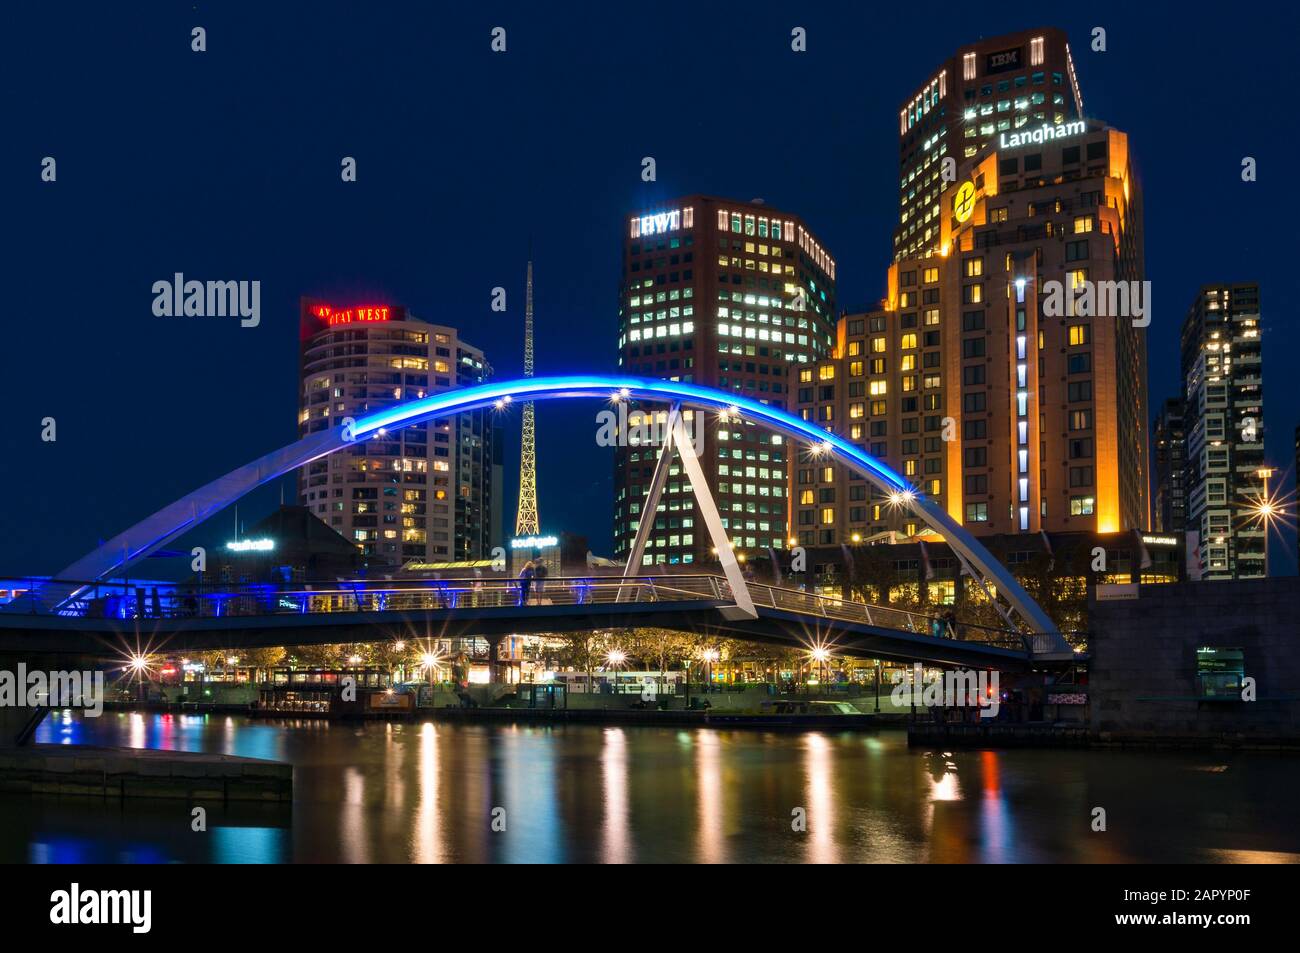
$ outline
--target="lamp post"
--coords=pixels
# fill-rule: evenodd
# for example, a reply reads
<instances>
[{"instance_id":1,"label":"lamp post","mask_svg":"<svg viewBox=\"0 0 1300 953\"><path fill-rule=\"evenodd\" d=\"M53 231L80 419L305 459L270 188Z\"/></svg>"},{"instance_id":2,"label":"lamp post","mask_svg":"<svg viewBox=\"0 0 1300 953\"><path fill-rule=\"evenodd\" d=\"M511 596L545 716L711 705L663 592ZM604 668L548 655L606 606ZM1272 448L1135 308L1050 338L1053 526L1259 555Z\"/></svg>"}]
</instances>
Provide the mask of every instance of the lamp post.
<instances>
[{"instance_id":1,"label":"lamp post","mask_svg":"<svg viewBox=\"0 0 1300 953\"><path fill-rule=\"evenodd\" d=\"M830 656L829 650L823 646L816 646L811 653L812 658L818 665L819 687L824 693L825 689L825 673L826 663Z\"/></svg>"},{"instance_id":2,"label":"lamp post","mask_svg":"<svg viewBox=\"0 0 1300 953\"><path fill-rule=\"evenodd\" d=\"M613 690L613 694L617 696L619 687L618 674L619 669L626 660L626 655L622 650L616 649L612 649L607 653L606 660L607 664L614 675Z\"/></svg>"},{"instance_id":3,"label":"lamp post","mask_svg":"<svg viewBox=\"0 0 1300 953\"><path fill-rule=\"evenodd\" d=\"M427 671L429 690L429 699L430 707L433 707L434 681L438 658L437 654L430 652L426 652L421 657L421 662Z\"/></svg>"},{"instance_id":4,"label":"lamp post","mask_svg":"<svg viewBox=\"0 0 1300 953\"><path fill-rule=\"evenodd\" d=\"M705 676L705 689L706 693L710 689L712 682L712 665L719 657L719 652L715 649L706 649L702 654L702 658L706 665Z\"/></svg>"},{"instance_id":5,"label":"lamp post","mask_svg":"<svg viewBox=\"0 0 1300 953\"><path fill-rule=\"evenodd\" d=\"M1269 494L1268 485L1268 480L1275 473L1275 468L1264 467L1256 470L1256 475L1262 478L1263 484L1262 493L1258 501L1254 506L1254 511L1264 530L1264 576L1269 577L1269 538L1273 519L1278 513L1279 508Z\"/></svg>"}]
</instances>

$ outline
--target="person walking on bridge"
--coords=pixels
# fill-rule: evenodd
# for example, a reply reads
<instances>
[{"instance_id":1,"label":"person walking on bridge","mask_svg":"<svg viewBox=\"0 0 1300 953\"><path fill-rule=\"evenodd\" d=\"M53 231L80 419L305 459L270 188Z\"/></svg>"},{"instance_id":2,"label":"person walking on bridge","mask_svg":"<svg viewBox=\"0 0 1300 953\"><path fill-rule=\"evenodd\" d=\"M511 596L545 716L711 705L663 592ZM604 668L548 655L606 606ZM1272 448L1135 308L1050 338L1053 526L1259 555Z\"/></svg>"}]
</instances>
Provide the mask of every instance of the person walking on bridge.
<instances>
[{"instance_id":1,"label":"person walking on bridge","mask_svg":"<svg viewBox=\"0 0 1300 953\"><path fill-rule=\"evenodd\" d=\"M544 561L539 560L535 563L534 570L534 582L533 586L536 596L539 605L544 603L543 594L546 580L549 574L548 567Z\"/></svg>"},{"instance_id":2,"label":"person walking on bridge","mask_svg":"<svg viewBox=\"0 0 1300 953\"><path fill-rule=\"evenodd\" d=\"M519 574L519 579L520 605L525 605L529 604L530 598L530 591L533 578L535 572L533 563L530 559L522 568Z\"/></svg>"}]
</instances>

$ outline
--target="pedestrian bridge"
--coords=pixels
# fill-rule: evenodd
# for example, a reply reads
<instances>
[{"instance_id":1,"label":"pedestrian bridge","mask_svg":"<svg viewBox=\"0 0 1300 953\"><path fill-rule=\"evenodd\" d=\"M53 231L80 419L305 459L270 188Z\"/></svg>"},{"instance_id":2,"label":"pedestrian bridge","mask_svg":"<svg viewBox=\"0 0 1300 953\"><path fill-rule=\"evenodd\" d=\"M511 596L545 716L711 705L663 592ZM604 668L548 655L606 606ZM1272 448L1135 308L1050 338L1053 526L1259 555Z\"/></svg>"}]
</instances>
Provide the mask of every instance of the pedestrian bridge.
<instances>
[{"instance_id":1,"label":"pedestrian bridge","mask_svg":"<svg viewBox=\"0 0 1300 953\"><path fill-rule=\"evenodd\" d=\"M663 575L551 578L525 596L517 580L504 577L406 581L353 580L318 586L207 586L182 584L164 590L111 583L56 581L35 585L0 612L0 651L63 653L117 658L136 652L187 652L274 646L558 633L596 628L651 627L756 641L793 648L827 647L837 654L899 661L1015 670L1029 667L1037 656L1051 656L1055 643L1049 637L963 624L950 632L942 619L893 607L878 606L755 582L747 583L757 615L739 612L725 575ZM60 601L70 589L80 593L73 601Z\"/></svg>"},{"instance_id":2,"label":"pedestrian bridge","mask_svg":"<svg viewBox=\"0 0 1300 953\"><path fill-rule=\"evenodd\" d=\"M505 413L513 402L580 399L667 405L665 433L641 512L655 514L673 459L679 459L722 570L722 576L643 576L652 519L640 520L621 581L550 580L542 603L511 604L512 579L416 584L343 583L333 603L321 593L262 587L222 594L194 594L194 612L177 614L175 606L141 606L142 598L124 593L118 602L132 604L130 620L185 645L216 644L219 633L239 631L263 645L372 640L368 628L383 623L471 629L477 634L558 631L580 627L654 624L693 631L711 627L724 634L759 640L824 639L828 630L858 641L844 648L880 657L975 663L975 657L1072 662L1075 654L1058 628L1014 577L941 505L845 437L758 400L690 383L618 376L578 375L495 382L404 401L305 437L211 481L118 534L60 572L62 588L46 583L44 606L23 623L13 623L9 613L0 613L0 634L13 635L12 625L79 636L59 645L92 645L84 637L112 631L126 619L98 602L109 580L126 578L129 567L264 484L342 448L411 426L489 407ZM687 414L716 413L720 420L750 422L784 436L792 452L845 466L944 538L970 578L1006 623L999 639L984 641L932 637L929 619L879 607L829 600L793 590L748 585L684 422ZM257 612L236 613L231 606L252 606Z\"/></svg>"}]
</instances>

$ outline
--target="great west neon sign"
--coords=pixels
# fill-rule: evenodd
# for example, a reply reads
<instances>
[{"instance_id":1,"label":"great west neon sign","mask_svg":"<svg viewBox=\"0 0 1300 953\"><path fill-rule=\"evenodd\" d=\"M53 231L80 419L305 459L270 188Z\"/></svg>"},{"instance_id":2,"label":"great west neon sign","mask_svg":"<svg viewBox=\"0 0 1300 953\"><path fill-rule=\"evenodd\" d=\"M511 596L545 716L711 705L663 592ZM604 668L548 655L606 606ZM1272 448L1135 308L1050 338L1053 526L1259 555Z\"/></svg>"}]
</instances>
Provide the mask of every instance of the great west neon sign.
<instances>
[{"instance_id":1,"label":"great west neon sign","mask_svg":"<svg viewBox=\"0 0 1300 953\"><path fill-rule=\"evenodd\" d=\"M1000 148L1011 148L1033 144L1041 144L1046 141L1075 136L1086 132L1086 123L1082 121L1074 121L1066 123L1050 124L1046 123L1036 129L1024 132L1008 134L1004 132L1000 134L999 144Z\"/></svg>"},{"instance_id":2,"label":"great west neon sign","mask_svg":"<svg viewBox=\"0 0 1300 953\"><path fill-rule=\"evenodd\" d=\"M318 305L312 309L312 313L318 318L332 326L359 323L365 323L389 321L391 317L391 310L389 306L364 306L337 310L327 305Z\"/></svg>"},{"instance_id":3,"label":"great west neon sign","mask_svg":"<svg viewBox=\"0 0 1300 953\"><path fill-rule=\"evenodd\" d=\"M631 218L631 237L635 238L654 235L693 227L693 206L683 209L679 209Z\"/></svg>"}]
</instances>

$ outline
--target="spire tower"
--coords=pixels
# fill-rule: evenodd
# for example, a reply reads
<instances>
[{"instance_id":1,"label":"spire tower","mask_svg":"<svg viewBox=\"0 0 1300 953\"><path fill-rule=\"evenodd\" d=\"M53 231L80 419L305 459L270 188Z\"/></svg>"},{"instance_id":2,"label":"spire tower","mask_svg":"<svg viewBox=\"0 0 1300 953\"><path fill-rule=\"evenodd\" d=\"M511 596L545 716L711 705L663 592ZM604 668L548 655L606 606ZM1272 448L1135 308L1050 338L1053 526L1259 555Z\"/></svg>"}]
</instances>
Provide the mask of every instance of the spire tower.
<instances>
[{"instance_id":1,"label":"spire tower","mask_svg":"<svg viewBox=\"0 0 1300 953\"><path fill-rule=\"evenodd\" d=\"M515 536L536 536L539 532L539 522L537 505L535 439L535 416L534 403L530 400L523 405L520 482L517 516L515 530ZM527 267L525 327L524 378L534 377L533 294L533 273L531 259Z\"/></svg>"}]
</instances>

